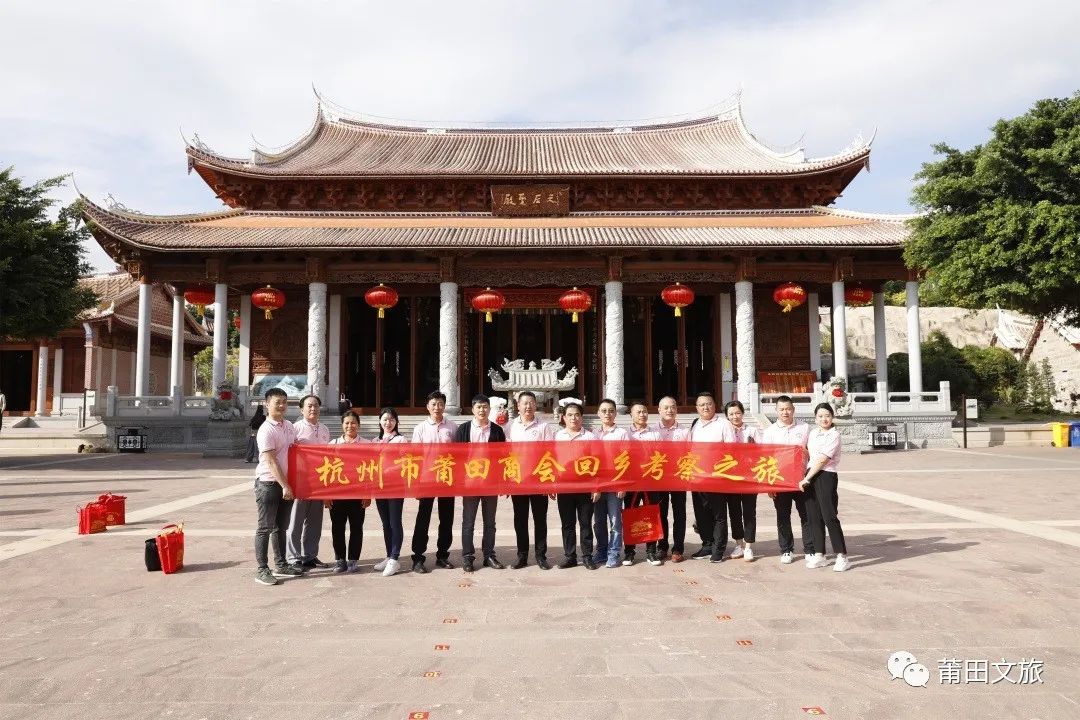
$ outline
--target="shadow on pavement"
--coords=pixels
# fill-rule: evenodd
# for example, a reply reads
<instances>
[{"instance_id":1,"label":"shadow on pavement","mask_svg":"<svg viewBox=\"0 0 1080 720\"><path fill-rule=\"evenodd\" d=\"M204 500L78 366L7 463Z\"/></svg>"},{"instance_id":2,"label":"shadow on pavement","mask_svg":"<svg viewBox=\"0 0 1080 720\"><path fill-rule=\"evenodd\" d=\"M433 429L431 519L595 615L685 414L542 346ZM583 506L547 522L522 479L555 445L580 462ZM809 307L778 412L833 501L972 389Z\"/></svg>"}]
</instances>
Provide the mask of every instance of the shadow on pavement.
<instances>
[{"instance_id":1,"label":"shadow on pavement","mask_svg":"<svg viewBox=\"0 0 1080 720\"><path fill-rule=\"evenodd\" d=\"M896 536L871 534L854 536L846 538L848 544L852 549L853 568L860 568L923 556L964 550L981 543L975 541L945 542L945 538L940 536L917 538L900 538Z\"/></svg>"}]
</instances>

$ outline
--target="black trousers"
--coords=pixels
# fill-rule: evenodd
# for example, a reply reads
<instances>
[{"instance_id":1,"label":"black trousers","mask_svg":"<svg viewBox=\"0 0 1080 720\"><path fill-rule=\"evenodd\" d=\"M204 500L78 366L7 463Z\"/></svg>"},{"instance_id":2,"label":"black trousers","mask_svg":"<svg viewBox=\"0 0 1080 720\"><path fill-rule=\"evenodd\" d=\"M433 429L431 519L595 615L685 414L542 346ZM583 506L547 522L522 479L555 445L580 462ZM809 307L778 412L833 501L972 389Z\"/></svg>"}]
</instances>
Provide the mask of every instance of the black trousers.
<instances>
[{"instance_id":1,"label":"black trousers","mask_svg":"<svg viewBox=\"0 0 1080 720\"><path fill-rule=\"evenodd\" d=\"M254 490L257 508L257 526L254 543L256 560L259 568L268 568L268 550L272 541L276 566L286 565L286 537L290 520L293 500L283 500L282 486L276 482L264 482L256 480Z\"/></svg>"},{"instance_id":2,"label":"black trousers","mask_svg":"<svg viewBox=\"0 0 1080 720\"><path fill-rule=\"evenodd\" d=\"M794 552L794 539L791 521L791 510L793 503L800 519L801 529L801 536L804 554L809 555L813 554L815 546L807 512L806 504L807 494L801 491L793 492L778 493L772 501L776 510L779 547L780 553Z\"/></svg>"},{"instance_id":3,"label":"black trousers","mask_svg":"<svg viewBox=\"0 0 1080 720\"><path fill-rule=\"evenodd\" d=\"M661 517L665 519L666 513L667 500L668 492L654 492L640 493L628 492L623 501L623 508L627 509L644 504L645 497L647 494L649 502L660 506ZM656 553L658 541L646 542L646 553ZM624 554L627 556L632 556L636 554L636 545L624 545ZM624 537L627 529L623 527Z\"/></svg>"},{"instance_id":4,"label":"black trousers","mask_svg":"<svg viewBox=\"0 0 1080 720\"><path fill-rule=\"evenodd\" d=\"M704 493L704 501L713 516L714 523L712 529L712 535L710 545L702 547L711 547L713 557L722 556L727 544L729 535L729 515L728 508L731 496L725 493Z\"/></svg>"},{"instance_id":5,"label":"black trousers","mask_svg":"<svg viewBox=\"0 0 1080 720\"><path fill-rule=\"evenodd\" d=\"M691 492L697 532L700 536L703 548L711 549L714 543L714 527L717 521L710 504L707 500L709 493Z\"/></svg>"},{"instance_id":6,"label":"black trousers","mask_svg":"<svg viewBox=\"0 0 1080 720\"><path fill-rule=\"evenodd\" d=\"M535 555L536 559L546 558L547 552L547 517L549 505L549 498L545 495L513 495L512 499L514 526L516 535L518 557L527 558L529 549L529 515L531 507L533 519L535 542Z\"/></svg>"},{"instance_id":7,"label":"black trousers","mask_svg":"<svg viewBox=\"0 0 1080 720\"><path fill-rule=\"evenodd\" d=\"M592 556L594 548L593 537L593 504L590 493L560 493L557 497L557 505L560 517L565 558L577 560L577 537L576 528L580 528L582 557L587 558Z\"/></svg>"},{"instance_id":8,"label":"black trousers","mask_svg":"<svg viewBox=\"0 0 1080 720\"><path fill-rule=\"evenodd\" d=\"M482 509L483 532L482 537L482 551L485 558L494 557L495 553L496 515L498 496L470 496L462 498L462 555L465 560L475 560L474 536L475 522L478 509Z\"/></svg>"},{"instance_id":9,"label":"black trousers","mask_svg":"<svg viewBox=\"0 0 1080 720\"><path fill-rule=\"evenodd\" d=\"M363 541L363 526L366 512L360 500L338 500L333 501L329 511L333 546L336 560L358 561L361 553ZM347 522L349 527L349 534L347 552L346 548L345 529Z\"/></svg>"},{"instance_id":10,"label":"black trousers","mask_svg":"<svg viewBox=\"0 0 1080 720\"><path fill-rule=\"evenodd\" d=\"M757 501L758 495L754 493L730 493L727 498L728 509L731 525L732 538L737 541L744 540L749 543L756 542Z\"/></svg>"},{"instance_id":11,"label":"black trousers","mask_svg":"<svg viewBox=\"0 0 1080 720\"><path fill-rule=\"evenodd\" d=\"M414 563L425 561L425 555L428 545L431 513L435 502L435 498L421 498L419 502L412 540L412 558ZM452 530L454 515L455 497L439 497L438 502L438 514L439 520L436 559L445 559L449 558L449 549L452 542Z\"/></svg>"},{"instance_id":12,"label":"black trousers","mask_svg":"<svg viewBox=\"0 0 1080 720\"><path fill-rule=\"evenodd\" d=\"M814 548L821 553L825 552L825 531L828 527L829 538L834 553L847 553L846 544L838 514L838 479L835 472L821 471L811 479L807 494L806 508L813 536Z\"/></svg>"},{"instance_id":13,"label":"black trousers","mask_svg":"<svg viewBox=\"0 0 1080 720\"><path fill-rule=\"evenodd\" d=\"M245 458L246 462L250 463L255 461L258 457L256 434L251 434L248 439L248 443Z\"/></svg>"},{"instance_id":14,"label":"black trousers","mask_svg":"<svg viewBox=\"0 0 1080 720\"><path fill-rule=\"evenodd\" d=\"M658 543L658 550L662 553L667 553L670 547L671 552L684 554L684 548L686 525L686 491L661 492L660 509L664 537ZM670 504L672 522L669 534L669 525L668 510Z\"/></svg>"}]
</instances>

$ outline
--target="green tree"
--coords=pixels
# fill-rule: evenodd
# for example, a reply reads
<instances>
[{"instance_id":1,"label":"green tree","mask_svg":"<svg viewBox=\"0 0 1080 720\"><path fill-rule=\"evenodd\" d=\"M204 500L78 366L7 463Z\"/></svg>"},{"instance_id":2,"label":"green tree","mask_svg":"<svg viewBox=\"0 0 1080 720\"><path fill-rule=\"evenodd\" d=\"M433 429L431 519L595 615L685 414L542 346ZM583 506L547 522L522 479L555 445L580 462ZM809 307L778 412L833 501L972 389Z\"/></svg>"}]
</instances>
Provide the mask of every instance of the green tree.
<instances>
[{"instance_id":1,"label":"green tree","mask_svg":"<svg viewBox=\"0 0 1080 720\"><path fill-rule=\"evenodd\" d=\"M54 202L47 194L64 182L64 177L49 178L28 186L23 184L10 167L0 171L0 337L31 339L53 337L62 330L72 325L81 311L93 306L97 299L94 293L78 284L79 277L90 272L81 243L90 236L85 227L79 227L78 203L61 208L56 218L49 217Z\"/></svg>"},{"instance_id":2,"label":"green tree","mask_svg":"<svg viewBox=\"0 0 1080 720\"><path fill-rule=\"evenodd\" d=\"M1020 363L1009 350L999 347L984 347L973 345L962 347L960 351L977 379L975 394L983 405L988 406L1004 398L1008 388L1017 386L1020 378Z\"/></svg>"},{"instance_id":3,"label":"green tree","mask_svg":"<svg viewBox=\"0 0 1080 720\"><path fill-rule=\"evenodd\" d=\"M922 214L911 221L912 235L905 248L905 260L910 266L926 268L937 296L960 307L1005 307L1038 316L1064 311L1072 321L1080 317L1080 149L1080 91L1069 98L1039 100L1029 112L1010 120L998 120L987 143L962 151L941 143L933 147L941 159L923 164L911 199Z\"/></svg>"}]
</instances>

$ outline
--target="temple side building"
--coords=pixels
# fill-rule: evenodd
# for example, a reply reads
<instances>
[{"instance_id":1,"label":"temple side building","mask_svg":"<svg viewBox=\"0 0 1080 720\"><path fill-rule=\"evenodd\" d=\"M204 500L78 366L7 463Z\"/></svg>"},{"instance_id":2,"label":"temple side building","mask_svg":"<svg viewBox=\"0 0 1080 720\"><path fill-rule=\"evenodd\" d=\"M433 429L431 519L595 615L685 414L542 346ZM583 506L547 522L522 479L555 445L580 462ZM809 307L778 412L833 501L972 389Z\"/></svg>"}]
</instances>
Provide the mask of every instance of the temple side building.
<instances>
[{"instance_id":1,"label":"temple side building","mask_svg":"<svg viewBox=\"0 0 1080 720\"><path fill-rule=\"evenodd\" d=\"M558 358L577 371L574 393L592 407L606 396L620 404L672 395L689 412L697 390L712 389L721 401L737 397L758 412L780 391L798 391L802 407L822 391L818 305L834 307L833 347L837 377L847 373L843 307L846 290L856 285L870 291L883 319L883 282L907 281L912 334L911 397L888 398L884 352L878 354L876 385L855 401L877 414L943 417L949 405L940 388L922 388L918 340L918 275L902 262L906 218L837 210L832 205L869 161L870 143L860 140L828 158L808 158L801 149L779 152L758 141L745 127L738 102L711 116L657 124L568 127L434 127L345 115L320 100L315 123L301 139L280 152L253 151L250 158L222 157L200 142L187 146L188 163L227 207L215 213L177 216L145 215L85 202L85 218L101 246L141 284L168 283L179 289L212 285L217 308L240 313L239 387L256 395L273 385L317 393L333 406L340 399L368 414L390 404L404 413L422 413L425 397L433 388L446 392L452 412L475 393L494 395L491 372L508 359L529 363ZM382 282L399 297L382 319L365 301L365 293ZM786 313L772 298L776 287L791 282L805 290L805 302ZM660 295L675 282L693 291L694 299L678 317ZM586 293L592 304L575 323L559 299L573 287ZM269 320L251 302L268 285L286 301ZM215 331L215 385L225 377L225 327ZM502 306L489 323L477 299L488 287L499 292ZM147 378L136 378L136 396L149 394Z\"/></svg>"}]
</instances>

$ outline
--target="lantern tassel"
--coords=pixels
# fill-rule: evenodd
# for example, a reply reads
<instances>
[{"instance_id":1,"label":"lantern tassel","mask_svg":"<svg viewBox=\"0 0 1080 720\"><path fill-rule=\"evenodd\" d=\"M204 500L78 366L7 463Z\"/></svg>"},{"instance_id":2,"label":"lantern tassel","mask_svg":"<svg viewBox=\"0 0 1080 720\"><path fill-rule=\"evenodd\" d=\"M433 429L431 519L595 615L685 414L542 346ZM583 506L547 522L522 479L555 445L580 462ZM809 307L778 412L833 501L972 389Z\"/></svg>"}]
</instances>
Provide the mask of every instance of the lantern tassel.
<instances>
[{"instance_id":1,"label":"lantern tassel","mask_svg":"<svg viewBox=\"0 0 1080 720\"><path fill-rule=\"evenodd\" d=\"M674 316L676 317L680 317L682 316L681 307L676 306L674 312Z\"/></svg>"},{"instance_id":2,"label":"lantern tassel","mask_svg":"<svg viewBox=\"0 0 1080 720\"><path fill-rule=\"evenodd\" d=\"M377 312L377 316L379 319L383 319L385 317L384 308L380 307Z\"/></svg>"},{"instance_id":3,"label":"lantern tassel","mask_svg":"<svg viewBox=\"0 0 1080 720\"><path fill-rule=\"evenodd\" d=\"M492 322L492 316L491 312L486 312L485 315L485 320L488 324Z\"/></svg>"},{"instance_id":4,"label":"lantern tassel","mask_svg":"<svg viewBox=\"0 0 1080 720\"><path fill-rule=\"evenodd\" d=\"M577 324L578 320L578 311L577 313L576 311L572 313L572 322Z\"/></svg>"},{"instance_id":5,"label":"lantern tassel","mask_svg":"<svg viewBox=\"0 0 1080 720\"><path fill-rule=\"evenodd\" d=\"M270 310L269 308L264 310L264 315L266 320L270 320L273 318L271 308Z\"/></svg>"}]
</instances>

